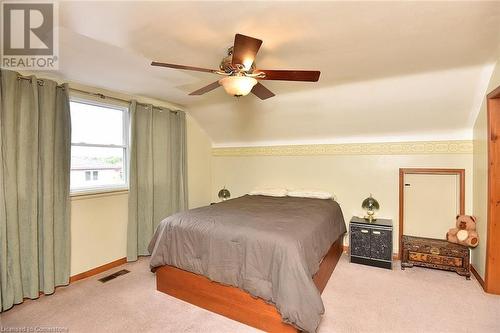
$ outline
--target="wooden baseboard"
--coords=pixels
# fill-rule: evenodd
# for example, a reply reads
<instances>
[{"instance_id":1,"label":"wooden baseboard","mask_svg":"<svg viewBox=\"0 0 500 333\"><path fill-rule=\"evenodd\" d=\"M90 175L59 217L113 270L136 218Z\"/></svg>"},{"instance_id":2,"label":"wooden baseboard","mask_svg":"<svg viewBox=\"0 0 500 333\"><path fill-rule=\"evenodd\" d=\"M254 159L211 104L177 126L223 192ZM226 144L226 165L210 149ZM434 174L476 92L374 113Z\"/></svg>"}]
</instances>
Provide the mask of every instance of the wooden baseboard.
<instances>
[{"instance_id":1,"label":"wooden baseboard","mask_svg":"<svg viewBox=\"0 0 500 333\"><path fill-rule=\"evenodd\" d=\"M484 280L482 278L477 271L473 265L471 263L470 268L472 273L483 289L485 291L486 291L485 284Z\"/></svg>"},{"instance_id":2,"label":"wooden baseboard","mask_svg":"<svg viewBox=\"0 0 500 333\"><path fill-rule=\"evenodd\" d=\"M343 252L347 254L349 254L349 246L345 245L343 247ZM393 260L398 260L400 259L399 254L400 253L393 253Z\"/></svg>"},{"instance_id":3,"label":"wooden baseboard","mask_svg":"<svg viewBox=\"0 0 500 333\"><path fill-rule=\"evenodd\" d=\"M93 276L108 270L124 264L127 262L126 257L125 257L106 264L84 272L78 274L70 277L70 283L71 283Z\"/></svg>"}]
</instances>

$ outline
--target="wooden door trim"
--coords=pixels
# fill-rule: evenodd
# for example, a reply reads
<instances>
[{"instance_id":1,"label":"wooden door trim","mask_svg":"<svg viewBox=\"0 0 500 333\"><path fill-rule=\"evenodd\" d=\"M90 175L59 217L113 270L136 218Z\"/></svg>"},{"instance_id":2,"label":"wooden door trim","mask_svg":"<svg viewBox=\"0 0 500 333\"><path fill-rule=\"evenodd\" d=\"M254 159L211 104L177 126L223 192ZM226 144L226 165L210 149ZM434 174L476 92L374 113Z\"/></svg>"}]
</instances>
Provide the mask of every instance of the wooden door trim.
<instances>
[{"instance_id":1,"label":"wooden door trim","mask_svg":"<svg viewBox=\"0 0 500 333\"><path fill-rule=\"evenodd\" d=\"M465 214L465 169L457 169L435 168L400 168L399 171L399 231L398 229L399 237L399 247L398 251L400 259L401 258L402 252L402 242L404 219L404 176L407 174L418 174L441 175L458 175L460 180L460 214Z\"/></svg>"},{"instance_id":2,"label":"wooden door trim","mask_svg":"<svg viewBox=\"0 0 500 333\"><path fill-rule=\"evenodd\" d=\"M494 116L492 103L500 103L500 86L499 86L487 95L487 147L488 155L488 186L487 201L488 205L487 212L487 231L485 267L484 286L484 290L489 293L500 294L500 283L493 278L490 278L490 271L494 269L494 266L498 267L499 263L495 263L495 259L491 253L499 252L500 242L494 242L493 234L498 234L500 231L500 218L493 214L493 210L496 205L497 204L493 202L495 197L494 194L500 191L499 185L495 186L494 176L495 178L494 166L498 167L499 160L494 157L493 141L496 140L497 133L493 133L492 128L493 117L500 118L500 105L495 107L499 109Z\"/></svg>"},{"instance_id":3,"label":"wooden door trim","mask_svg":"<svg viewBox=\"0 0 500 333\"><path fill-rule=\"evenodd\" d=\"M487 95L487 99L495 99L500 98L500 86L497 87L497 88L492 91Z\"/></svg>"}]
</instances>

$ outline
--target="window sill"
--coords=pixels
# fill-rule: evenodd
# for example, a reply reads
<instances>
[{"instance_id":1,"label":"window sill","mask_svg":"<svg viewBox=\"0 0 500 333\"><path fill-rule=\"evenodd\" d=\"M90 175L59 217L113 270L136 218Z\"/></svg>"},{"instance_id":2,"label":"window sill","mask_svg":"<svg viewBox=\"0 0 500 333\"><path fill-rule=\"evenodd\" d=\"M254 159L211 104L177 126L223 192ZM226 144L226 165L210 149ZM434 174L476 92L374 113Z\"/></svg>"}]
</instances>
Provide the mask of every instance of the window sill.
<instances>
[{"instance_id":1,"label":"window sill","mask_svg":"<svg viewBox=\"0 0 500 333\"><path fill-rule=\"evenodd\" d=\"M127 194L129 193L129 189L127 188L118 188L114 189L96 189L92 190L80 191L71 192L70 195L71 200L81 200L94 198L111 196Z\"/></svg>"}]
</instances>

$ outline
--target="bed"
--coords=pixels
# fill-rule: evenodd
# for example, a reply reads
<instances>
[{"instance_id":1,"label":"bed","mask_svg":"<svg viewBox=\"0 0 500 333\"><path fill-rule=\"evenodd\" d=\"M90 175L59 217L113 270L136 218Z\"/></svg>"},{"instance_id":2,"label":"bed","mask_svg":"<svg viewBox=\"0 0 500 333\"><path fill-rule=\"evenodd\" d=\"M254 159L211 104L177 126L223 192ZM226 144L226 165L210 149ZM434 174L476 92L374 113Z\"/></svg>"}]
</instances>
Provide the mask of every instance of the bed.
<instances>
[{"instance_id":1,"label":"bed","mask_svg":"<svg viewBox=\"0 0 500 333\"><path fill-rule=\"evenodd\" d=\"M307 198L256 196L246 195L242 197L172 215L160 223L149 245L151 256L150 267L156 272L157 289L178 298L257 328L271 332L296 332L300 330L314 333L325 310L320 296L342 252L342 239L346 231L345 222L339 205L335 201Z\"/></svg>"}]
</instances>

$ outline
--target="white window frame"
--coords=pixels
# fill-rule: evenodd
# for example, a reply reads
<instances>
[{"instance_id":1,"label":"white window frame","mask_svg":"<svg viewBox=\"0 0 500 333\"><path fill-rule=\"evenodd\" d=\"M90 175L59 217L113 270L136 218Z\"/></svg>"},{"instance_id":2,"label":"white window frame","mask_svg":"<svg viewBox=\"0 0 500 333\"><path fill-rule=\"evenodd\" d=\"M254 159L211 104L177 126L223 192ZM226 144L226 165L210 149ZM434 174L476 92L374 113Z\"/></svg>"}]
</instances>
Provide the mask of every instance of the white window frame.
<instances>
[{"instance_id":1,"label":"white window frame","mask_svg":"<svg viewBox=\"0 0 500 333\"><path fill-rule=\"evenodd\" d=\"M122 148L124 152L123 173L124 171L125 184L117 185L91 186L77 189L70 189L70 195L80 195L93 194L129 190L129 170L130 148L129 134L130 128L130 121L129 106L125 103L121 103L108 100L100 100L89 96L84 97L77 94L70 94L70 102L73 102L118 110L123 112L123 131L122 129L124 145L106 144L94 144L81 142L77 143L73 143L71 137L71 147L75 146L82 147ZM91 173L91 180L93 175Z\"/></svg>"}]
</instances>

